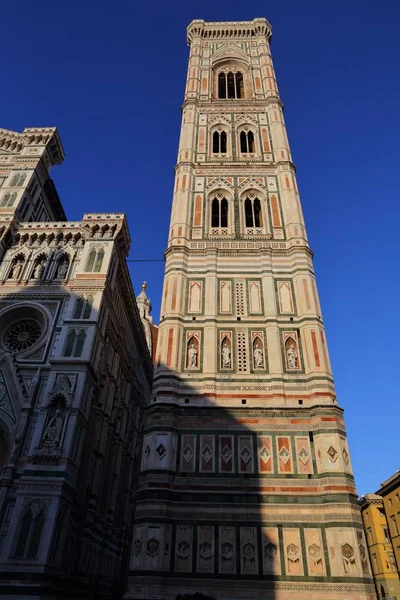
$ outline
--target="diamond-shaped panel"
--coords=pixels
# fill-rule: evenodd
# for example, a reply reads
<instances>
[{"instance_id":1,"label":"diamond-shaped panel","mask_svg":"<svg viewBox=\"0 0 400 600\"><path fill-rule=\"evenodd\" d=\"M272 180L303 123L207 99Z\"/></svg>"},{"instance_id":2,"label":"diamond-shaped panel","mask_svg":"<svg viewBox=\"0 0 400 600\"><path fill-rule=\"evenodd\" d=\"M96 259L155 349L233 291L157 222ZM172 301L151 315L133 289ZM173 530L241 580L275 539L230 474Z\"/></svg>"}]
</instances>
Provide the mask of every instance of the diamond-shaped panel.
<instances>
[{"instance_id":1,"label":"diamond-shaped panel","mask_svg":"<svg viewBox=\"0 0 400 600\"><path fill-rule=\"evenodd\" d=\"M208 464L212 459L213 455L213 453L209 445L206 445L204 449L203 448L202 456L203 460Z\"/></svg>"},{"instance_id":2,"label":"diamond-shaped panel","mask_svg":"<svg viewBox=\"0 0 400 600\"><path fill-rule=\"evenodd\" d=\"M327 451L327 453L329 457L332 462L336 462L338 454L338 453L334 447L332 446L331 445Z\"/></svg>"},{"instance_id":3,"label":"diamond-shaped panel","mask_svg":"<svg viewBox=\"0 0 400 600\"><path fill-rule=\"evenodd\" d=\"M166 450L162 443L160 443L158 447L156 449L157 454L159 455L159 459L162 460L166 454Z\"/></svg>"},{"instance_id":4,"label":"diamond-shaped panel","mask_svg":"<svg viewBox=\"0 0 400 600\"><path fill-rule=\"evenodd\" d=\"M289 461L290 457L290 455L288 450L284 445L279 452L279 455L283 463L285 464Z\"/></svg>"},{"instance_id":5,"label":"diamond-shaped panel","mask_svg":"<svg viewBox=\"0 0 400 600\"><path fill-rule=\"evenodd\" d=\"M222 460L226 463L228 463L232 457L232 453L230 448L226 445L222 448L221 455Z\"/></svg>"},{"instance_id":6,"label":"diamond-shaped panel","mask_svg":"<svg viewBox=\"0 0 400 600\"><path fill-rule=\"evenodd\" d=\"M192 448L188 445L187 445L183 452L183 456L184 460L188 463L192 460L193 456L193 452Z\"/></svg>"},{"instance_id":7,"label":"diamond-shaped panel","mask_svg":"<svg viewBox=\"0 0 400 600\"><path fill-rule=\"evenodd\" d=\"M264 463L265 464L269 461L271 457L271 453L270 452L266 446L263 446L263 447L261 450L259 455L261 459Z\"/></svg>"},{"instance_id":8,"label":"diamond-shaped panel","mask_svg":"<svg viewBox=\"0 0 400 600\"><path fill-rule=\"evenodd\" d=\"M299 459L305 466L309 459L309 454L303 445L300 450L298 454Z\"/></svg>"},{"instance_id":9,"label":"diamond-shaped panel","mask_svg":"<svg viewBox=\"0 0 400 600\"><path fill-rule=\"evenodd\" d=\"M251 454L249 448L246 446L244 446L241 451L240 454L240 456L244 463L247 464L251 459Z\"/></svg>"}]
</instances>

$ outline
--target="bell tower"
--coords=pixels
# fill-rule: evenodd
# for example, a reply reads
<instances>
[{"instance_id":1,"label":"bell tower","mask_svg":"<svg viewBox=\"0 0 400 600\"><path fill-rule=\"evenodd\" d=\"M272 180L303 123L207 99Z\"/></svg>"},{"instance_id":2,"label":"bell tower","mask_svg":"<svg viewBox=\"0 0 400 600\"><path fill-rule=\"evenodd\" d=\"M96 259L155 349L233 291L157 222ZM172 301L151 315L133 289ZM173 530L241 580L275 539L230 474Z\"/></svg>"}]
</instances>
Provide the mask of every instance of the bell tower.
<instances>
[{"instance_id":1,"label":"bell tower","mask_svg":"<svg viewBox=\"0 0 400 600\"><path fill-rule=\"evenodd\" d=\"M362 600L375 598L347 442L342 410L337 403L309 245L270 51L271 25L263 18L247 22L192 22L186 31L190 51L170 225L152 401L147 412L127 598L159 598L173 600L179 595L200 593L223 600L240 598Z\"/></svg>"}]
</instances>

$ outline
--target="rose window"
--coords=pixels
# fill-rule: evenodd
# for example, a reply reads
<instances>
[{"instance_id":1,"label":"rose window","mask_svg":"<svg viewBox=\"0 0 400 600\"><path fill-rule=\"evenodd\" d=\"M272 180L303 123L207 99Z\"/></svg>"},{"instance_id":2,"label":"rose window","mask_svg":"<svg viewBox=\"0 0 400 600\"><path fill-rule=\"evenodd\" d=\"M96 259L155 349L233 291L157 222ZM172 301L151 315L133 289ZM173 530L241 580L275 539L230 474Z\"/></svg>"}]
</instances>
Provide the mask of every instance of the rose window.
<instances>
[{"instance_id":1,"label":"rose window","mask_svg":"<svg viewBox=\"0 0 400 600\"><path fill-rule=\"evenodd\" d=\"M27 349L35 344L40 339L42 331L40 324L36 321L31 319L23 319L25 320L18 321L10 326L5 333L3 340L4 346L9 350L14 351L22 351Z\"/></svg>"}]
</instances>

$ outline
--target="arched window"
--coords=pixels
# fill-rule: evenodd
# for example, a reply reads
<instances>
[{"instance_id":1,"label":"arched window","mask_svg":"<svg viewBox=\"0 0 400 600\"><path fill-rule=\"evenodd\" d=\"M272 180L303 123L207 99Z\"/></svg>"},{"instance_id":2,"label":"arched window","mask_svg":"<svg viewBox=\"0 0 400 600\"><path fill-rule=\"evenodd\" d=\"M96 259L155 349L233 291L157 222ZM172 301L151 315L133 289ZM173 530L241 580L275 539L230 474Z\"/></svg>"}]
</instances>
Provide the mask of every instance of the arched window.
<instances>
[{"instance_id":1,"label":"arched window","mask_svg":"<svg viewBox=\"0 0 400 600\"><path fill-rule=\"evenodd\" d=\"M88 260L86 268L86 272L100 272L101 270L105 252L103 249L97 250L93 248L89 254Z\"/></svg>"},{"instance_id":2,"label":"arched window","mask_svg":"<svg viewBox=\"0 0 400 600\"><path fill-rule=\"evenodd\" d=\"M218 97L221 98L226 98L226 74L221 72L218 77L218 91L219 89Z\"/></svg>"},{"instance_id":3,"label":"arched window","mask_svg":"<svg viewBox=\"0 0 400 600\"><path fill-rule=\"evenodd\" d=\"M79 357L81 356L86 334L84 330L79 331L79 333L74 329L68 333L67 337L67 341L64 353L64 356L69 357Z\"/></svg>"},{"instance_id":4,"label":"arched window","mask_svg":"<svg viewBox=\"0 0 400 600\"><path fill-rule=\"evenodd\" d=\"M220 132L216 131L213 134L213 153L218 153L218 154L227 152L227 135L225 131Z\"/></svg>"},{"instance_id":5,"label":"arched window","mask_svg":"<svg viewBox=\"0 0 400 600\"><path fill-rule=\"evenodd\" d=\"M15 547L14 556L17 558L24 558L29 559L36 558L45 520L44 510L41 507L40 510L34 511L30 509L26 511L20 523L18 539Z\"/></svg>"},{"instance_id":6,"label":"arched window","mask_svg":"<svg viewBox=\"0 0 400 600\"><path fill-rule=\"evenodd\" d=\"M236 75L236 97L239 98L243 98L244 96L244 84L243 77L242 73L238 72Z\"/></svg>"},{"instance_id":7,"label":"arched window","mask_svg":"<svg viewBox=\"0 0 400 600\"><path fill-rule=\"evenodd\" d=\"M254 142L254 135L252 131L242 131L240 134L240 149L241 153L254 153L255 149Z\"/></svg>"},{"instance_id":8,"label":"arched window","mask_svg":"<svg viewBox=\"0 0 400 600\"><path fill-rule=\"evenodd\" d=\"M245 203L245 219L246 227L252 228L255 227L262 227L263 225L261 206L260 200L257 198L246 198Z\"/></svg>"},{"instance_id":9,"label":"arched window","mask_svg":"<svg viewBox=\"0 0 400 600\"><path fill-rule=\"evenodd\" d=\"M91 313L93 302L93 298L90 296L87 298L80 296L77 300L74 313L73 315L73 319L85 319L89 318Z\"/></svg>"},{"instance_id":10,"label":"arched window","mask_svg":"<svg viewBox=\"0 0 400 600\"><path fill-rule=\"evenodd\" d=\"M228 201L224 198L214 198L211 204L211 227L228 227Z\"/></svg>"},{"instance_id":11,"label":"arched window","mask_svg":"<svg viewBox=\"0 0 400 600\"><path fill-rule=\"evenodd\" d=\"M77 336L76 343L73 356L76 357L80 357L82 353L84 343L86 335L85 331L81 330L78 334Z\"/></svg>"},{"instance_id":12,"label":"arched window","mask_svg":"<svg viewBox=\"0 0 400 600\"><path fill-rule=\"evenodd\" d=\"M104 257L104 251L102 248L97 254L96 262L95 263L94 268L94 272L100 272L101 270L102 264Z\"/></svg>"},{"instance_id":13,"label":"arched window","mask_svg":"<svg viewBox=\"0 0 400 600\"><path fill-rule=\"evenodd\" d=\"M89 254L88 261L86 266L86 270L87 272L91 272L93 269L94 263L96 258L96 254L97 254L95 249L92 249Z\"/></svg>"},{"instance_id":14,"label":"arched window","mask_svg":"<svg viewBox=\"0 0 400 600\"><path fill-rule=\"evenodd\" d=\"M73 319L80 319L81 317L82 311L86 301L84 297L82 296L80 297L79 297L76 303L75 310L73 315Z\"/></svg>"},{"instance_id":15,"label":"arched window","mask_svg":"<svg viewBox=\"0 0 400 600\"><path fill-rule=\"evenodd\" d=\"M0 207L9 207L13 205L17 196L17 192L7 192L3 197L2 201L1 202Z\"/></svg>"},{"instance_id":16,"label":"arched window","mask_svg":"<svg viewBox=\"0 0 400 600\"><path fill-rule=\"evenodd\" d=\"M86 302L83 311L82 317L83 319L87 319L90 317L93 303L93 299L90 295L86 300Z\"/></svg>"},{"instance_id":17,"label":"arched window","mask_svg":"<svg viewBox=\"0 0 400 600\"><path fill-rule=\"evenodd\" d=\"M230 71L227 73L223 72L219 73L218 78L218 97L223 99L227 98L231 99L235 99L244 98L244 83L243 74L240 72L235 73Z\"/></svg>"},{"instance_id":18,"label":"arched window","mask_svg":"<svg viewBox=\"0 0 400 600\"><path fill-rule=\"evenodd\" d=\"M235 78L233 73L229 72L227 75L227 84L228 94L228 98L235 98L236 94L235 93Z\"/></svg>"}]
</instances>

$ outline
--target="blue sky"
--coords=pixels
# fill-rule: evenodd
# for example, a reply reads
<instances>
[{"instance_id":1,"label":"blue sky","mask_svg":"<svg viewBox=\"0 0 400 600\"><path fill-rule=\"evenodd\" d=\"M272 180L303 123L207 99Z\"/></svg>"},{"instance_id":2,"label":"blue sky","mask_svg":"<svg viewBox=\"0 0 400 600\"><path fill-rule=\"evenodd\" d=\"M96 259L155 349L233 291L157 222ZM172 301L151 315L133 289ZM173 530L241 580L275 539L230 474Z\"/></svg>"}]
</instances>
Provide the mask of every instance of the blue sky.
<instances>
[{"instance_id":1,"label":"blue sky","mask_svg":"<svg viewBox=\"0 0 400 600\"><path fill-rule=\"evenodd\" d=\"M400 355L397 350L399 293L399 143L400 69L398 24L400 17L399 1L346 0L324 1L248 2L212 0L139 3L129 0L65 2L21 0L2 4L2 48L0 108L0 127L19 131L28 126L58 126L66 151L66 162L52 173L69 219L79 219L84 212L126 211L132 239L131 258L162 259L166 243L188 51L185 39L185 28L194 17L206 20L248 20L264 15L273 26L272 52L282 99L311 246L315 253L315 265L339 402L345 409L352 458L359 494L373 491L400 466L398 444ZM137 292L143 279L147 280L155 317L158 321L163 271L163 262L131 263L132 281Z\"/></svg>"}]
</instances>

